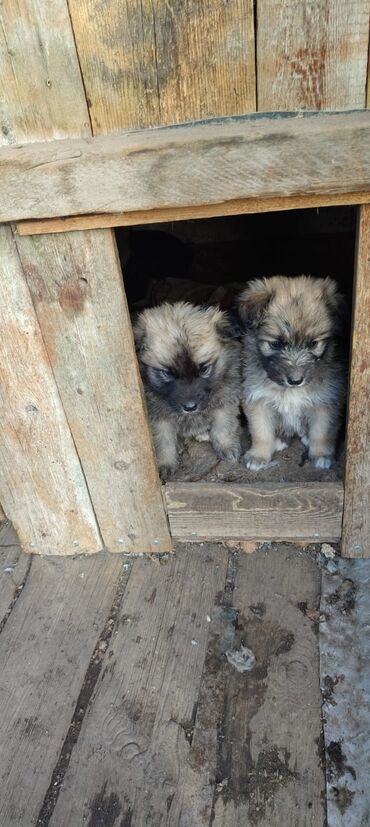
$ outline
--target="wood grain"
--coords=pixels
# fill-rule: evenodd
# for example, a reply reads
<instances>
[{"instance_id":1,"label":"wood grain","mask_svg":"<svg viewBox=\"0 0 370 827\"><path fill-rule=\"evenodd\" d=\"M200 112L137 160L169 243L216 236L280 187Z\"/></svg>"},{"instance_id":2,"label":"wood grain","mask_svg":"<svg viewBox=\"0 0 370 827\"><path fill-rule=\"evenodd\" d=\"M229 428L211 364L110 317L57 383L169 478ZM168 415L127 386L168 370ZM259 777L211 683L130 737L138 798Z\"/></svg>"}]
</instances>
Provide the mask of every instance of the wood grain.
<instances>
[{"instance_id":1,"label":"wood grain","mask_svg":"<svg viewBox=\"0 0 370 827\"><path fill-rule=\"evenodd\" d=\"M144 405L143 394L119 263L111 231L102 230L53 236L18 238L18 249L63 405L83 469L104 543L112 551L168 551L172 548Z\"/></svg>"},{"instance_id":2,"label":"wood grain","mask_svg":"<svg viewBox=\"0 0 370 827\"><path fill-rule=\"evenodd\" d=\"M94 212L108 213L219 203L241 198L349 193L370 190L370 111L353 113L279 117L249 117L214 123L131 132L85 140L75 139L0 149L2 184L0 195L0 221L14 221L29 218L56 217Z\"/></svg>"},{"instance_id":3,"label":"wood grain","mask_svg":"<svg viewBox=\"0 0 370 827\"><path fill-rule=\"evenodd\" d=\"M179 820L179 812L182 808L182 781L186 774L192 731L208 636L210 615L218 593L222 592L226 576L227 551L210 545L207 549L181 548L163 566L148 558L135 560L109 653L99 679L63 784L50 826L98 824L100 814L114 811L117 823L137 825L174 825L196 823Z\"/></svg>"},{"instance_id":4,"label":"wood grain","mask_svg":"<svg viewBox=\"0 0 370 827\"><path fill-rule=\"evenodd\" d=\"M1 631L14 604L23 588L27 578L32 557L22 554L17 536L12 526L8 522L4 522L0 527L0 629Z\"/></svg>"},{"instance_id":5,"label":"wood grain","mask_svg":"<svg viewBox=\"0 0 370 827\"><path fill-rule=\"evenodd\" d=\"M281 547L258 555L242 555L231 561L223 595L213 610L207 652L198 701L195 725L185 779L181 779L183 820L172 824L241 827L256 825L263 827L317 827L324 824L324 776L317 747L321 734L321 696L319 686L319 653L315 626L308 614L318 615L320 575L314 560L307 555L300 555L295 548ZM240 652L241 646L247 647L255 656L255 666L242 674L226 657L226 652L233 654Z\"/></svg>"},{"instance_id":6,"label":"wood grain","mask_svg":"<svg viewBox=\"0 0 370 827\"><path fill-rule=\"evenodd\" d=\"M3 0L0 9L0 143L16 143L77 136L88 136L90 132L89 118L66 0L16 0Z\"/></svg>"},{"instance_id":7,"label":"wood grain","mask_svg":"<svg viewBox=\"0 0 370 827\"><path fill-rule=\"evenodd\" d=\"M0 776L2 793L0 803L0 823L7 827L28 827L35 824L51 779L52 771L67 733L84 680L93 677L94 668L86 675L92 655L104 626L109 619L120 576L122 564L118 557L98 557L50 560L34 557L27 582L0 636L0 655L2 666L0 680L2 712L0 720ZM99 648L95 655L95 670L102 655Z\"/></svg>"},{"instance_id":8,"label":"wood grain","mask_svg":"<svg viewBox=\"0 0 370 827\"><path fill-rule=\"evenodd\" d=\"M188 207L155 209L146 211L135 211L124 213L100 214L92 214L62 218L22 221L16 224L16 232L19 236L34 235L123 226L130 226L211 217L237 215L251 213L258 213L347 205L353 205L370 202L370 192L355 192L331 195L308 195L267 198L236 199L225 203Z\"/></svg>"},{"instance_id":9,"label":"wood grain","mask_svg":"<svg viewBox=\"0 0 370 827\"><path fill-rule=\"evenodd\" d=\"M255 110L255 73L253 0L228 0L227 4L208 0L196 4L190 0L124 0L106 5L97 0L69 0L70 11L89 104L94 135L118 131L130 127L149 127L210 117L240 114Z\"/></svg>"},{"instance_id":10,"label":"wood grain","mask_svg":"<svg viewBox=\"0 0 370 827\"><path fill-rule=\"evenodd\" d=\"M0 452L0 498L6 513L12 520L24 550L53 554L74 554L78 551L98 551L102 546L85 481L61 403L10 228L2 227L0 231L0 312L2 323L0 342L1 381L0 386L0 415L1 429Z\"/></svg>"},{"instance_id":11,"label":"wood grain","mask_svg":"<svg viewBox=\"0 0 370 827\"><path fill-rule=\"evenodd\" d=\"M213 540L217 539L266 540L305 540L313 542L334 541L340 539L342 514L343 488L340 483L306 483L299 485L293 483L276 485L269 483L251 485L226 483L186 483L175 482L166 484L165 490L171 534L176 540Z\"/></svg>"},{"instance_id":12,"label":"wood grain","mask_svg":"<svg viewBox=\"0 0 370 827\"><path fill-rule=\"evenodd\" d=\"M370 557L370 430L369 415L370 369L369 357L370 349L370 205L359 207L358 228L354 288L354 300L349 397L348 407L344 506L342 540L342 555L350 557Z\"/></svg>"},{"instance_id":13,"label":"wood grain","mask_svg":"<svg viewBox=\"0 0 370 827\"><path fill-rule=\"evenodd\" d=\"M257 67L258 107L259 111L284 110L327 110L364 108L366 104L366 94L370 4L369 0L322 0L315 2L308 0L257 0Z\"/></svg>"}]
</instances>

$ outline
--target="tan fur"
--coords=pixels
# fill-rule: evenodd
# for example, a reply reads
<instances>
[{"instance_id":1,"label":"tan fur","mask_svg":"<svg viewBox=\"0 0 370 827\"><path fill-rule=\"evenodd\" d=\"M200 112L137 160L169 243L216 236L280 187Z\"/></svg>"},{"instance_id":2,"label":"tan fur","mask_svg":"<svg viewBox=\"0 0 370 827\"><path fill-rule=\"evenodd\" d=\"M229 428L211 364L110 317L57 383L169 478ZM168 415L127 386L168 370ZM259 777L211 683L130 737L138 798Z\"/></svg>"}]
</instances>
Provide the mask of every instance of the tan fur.
<instances>
[{"instance_id":1,"label":"tan fur","mask_svg":"<svg viewBox=\"0 0 370 827\"><path fill-rule=\"evenodd\" d=\"M240 372L240 343L233 339L224 313L213 307L203 308L180 302L173 305L166 304L143 311L138 317L134 330L140 367L145 389L158 463L162 478L166 477L176 468L181 440L188 437L210 441L218 457L235 462L240 457L239 409L241 377ZM202 372L204 367L208 372L205 377Z\"/></svg>"},{"instance_id":2,"label":"tan fur","mask_svg":"<svg viewBox=\"0 0 370 827\"><path fill-rule=\"evenodd\" d=\"M345 398L345 369L335 341L341 302L335 283L330 279L315 279L308 276L291 277L276 276L250 282L239 298L240 313L245 319L243 409L248 420L252 439L251 448L244 457L247 467L256 470L269 463L274 453L283 447L279 435L291 436L297 434L308 447L310 458L318 468L328 468L334 461L335 445Z\"/></svg>"}]
</instances>

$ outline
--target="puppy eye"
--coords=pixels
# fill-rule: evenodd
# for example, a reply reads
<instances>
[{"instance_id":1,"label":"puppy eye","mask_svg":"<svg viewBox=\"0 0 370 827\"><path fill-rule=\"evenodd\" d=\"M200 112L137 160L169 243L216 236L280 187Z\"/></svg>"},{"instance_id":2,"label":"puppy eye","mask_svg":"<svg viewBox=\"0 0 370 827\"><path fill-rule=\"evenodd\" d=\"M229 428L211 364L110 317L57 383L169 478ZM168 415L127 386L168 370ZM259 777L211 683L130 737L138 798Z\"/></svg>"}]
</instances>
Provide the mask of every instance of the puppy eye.
<instances>
[{"instance_id":1,"label":"puppy eye","mask_svg":"<svg viewBox=\"0 0 370 827\"><path fill-rule=\"evenodd\" d=\"M268 343L270 348L277 351L280 350L282 350L284 347L285 346L283 341L279 340L270 340Z\"/></svg>"},{"instance_id":2,"label":"puppy eye","mask_svg":"<svg viewBox=\"0 0 370 827\"><path fill-rule=\"evenodd\" d=\"M211 363L204 363L206 364L201 364L199 367L199 375L204 378L205 378L209 377L211 373L213 368L213 364Z\"/></svg>"},{"instance_id":3,"label":"puppy eye","mask_svg":"<svg viewBox=\"0 0 370 827\"><path fill-rule=\"evenodd\" d=\"M171 370L165 369L162 369L158 370L158 374L165 382L169 382L174 380L174 375Z\"/></svg>"}]
</instances>

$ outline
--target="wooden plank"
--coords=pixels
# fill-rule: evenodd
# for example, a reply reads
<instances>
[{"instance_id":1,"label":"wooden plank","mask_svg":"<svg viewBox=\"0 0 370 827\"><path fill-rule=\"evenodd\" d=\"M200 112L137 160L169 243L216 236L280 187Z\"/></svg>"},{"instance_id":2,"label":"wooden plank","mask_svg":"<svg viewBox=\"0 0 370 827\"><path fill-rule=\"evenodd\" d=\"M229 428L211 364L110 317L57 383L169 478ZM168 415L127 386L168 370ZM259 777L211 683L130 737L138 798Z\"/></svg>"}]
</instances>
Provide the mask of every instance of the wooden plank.
<instances>
[{"instance_id":1,"label":"wooden plank","mask_svg":"<svg viewBox=\"0 0 370 827\"><path fill-rule=\"evenodd\" d=\"M54 554L74 554L78 552L97 551L102 547L89 495L62 406L10 228L2 227L0 231L0 312L2 323L2 334L0 338L0 361L1 365L0 404L1 437L0 442L0 498L6 513L12 520L24 550Z\"/></svg>"},{"instance_id":2,"label":"wooden plank","mask_svg":"<svg viewBox=\"0 0 370 827\"><path fill-rule=\"evenodd\" d=\"M1 780L0 823L7 827L27 827L36 823L50 780L79 698L81 706L87 702L100 668L100 662L114 622L109 625L115 599L124 586L121 561L116 557L100 557L50 560L34 557L27 583L0 636L0 655L2 666L0 678L1 711L0 724L0 776Z\"/></svg>"},{"instance_id":3,"label":"wooden plank","mask_svg":"<svg viewBox=\"0 0 370 827\"><path fill-rule=\"evenodd\" d=\"M189 825L211 825L215 827L281 827L321 827L324 823L324 777L318 748L322 734L317 625L312 619L319 616L320 576L315 560L294 548L280 546L257 555L239 555L230 566L223 595L213 612L206 658L186 776L183 782L182 821L169 823ZM240 656L242 645L252 652L249 670L240 673L234 664L243 665Z\"/></svg>"},{"instance_id":4,"label":"wooden plank","mask_svg":"<svg viewBox=\"0 0 370 827\"><path fill-rule=\"evenodd\" d=\"M352 113L278 117L253 116L197 125L130 132L87 140L75 139L0 148L2 183L0 194L0 220L15 221L28 218L57 217L94 212L111 213L227 202L236 198L269 197L307 194L314 195L370 190L370 111Z\"/></svg>"},{"instance_id":5,"label":"wooden plank","mask_svg":"<svg viewBox=\"0 0 370 827\"><path fill-rule=\"evenodd\" d=\"M369 0L353 0L349 3L344 0L324 0L315 3L307 0L257 0L257 62L258 110L326 110L363 108L366 104L366 93L370 4Z\"/></svg>"},{"instance_id":6,"label":"wooden plank","mask_svg":"<svg viewBox=\"0 0 370 827\"><path fill-rule=\"evenodd\" d=\"M162 565L148 558L135 560L107 660L96 686L93 700L83 723L79 739L64 777L57 804L49 826L97 824L113 812L117 823L131 825L190 823L176 819L181 806L182 778L186 775L192 729L207 643L210 616L218 593L222 593L226 577L227 553L225 549L208 545L207 549L181 548Z\"/></svg>"},{"instance_id":7,"label":"wooden plank","mask_svg":"<svg viewBox=\"0 0 370 827\"><path fill-rule=\"evenodd\" d=\"M171 534L176 540L213 540L217 539L266 540L306 540L312 542L335 541L340 539L342 514L343 488L340 483L328 483L278 484L268 483L251 485L228 483L187 483L176 482L166 484L165 490Z\"/></svg>"},{"instance_id":8,"label":"wooden plank","mask_svg":"<svg viewBox=\"0 0 370 827\"><path fill-rule=\"evenodd\" d=\"M370 192L355 192L332 195L296 196L269 198L236 199L227 203L213 204L206 204L201 206L185 207L121 213L103 214L92 214L61 218L22 221L16 224L16 233L20 236L34 235L123 226L131 226L210 217L269 212L348 205L353 205L370 202Z\"/></svg>"},{"instance_id":9,"label":"wooden plank","mask_svg":"<svg viewBox=\"0 0 370 827\"><path fill-rule=\"evenodd\" d=\"M352 339L346 451L344 509L342 539L342 555L350 557L370 557L370 427L368 411L370 388L370 366L369 362L370 342L370 205L359 207L356 259L355 268L353 319L352 324Z\"/></svg>"},{"instance_id":10,"label":"wooden plank","mask_svg":"<svg viewBox=\"0 0 370 827\"><path fill-rule=\"evenodd\" d=\"M370 620L370 560L345 560L337 559L329 569L322 569L322 592L320 610L321 617L319 638L321 683L323 700L323 716L326 754L327 808L327 824L331 827L368 827L370 808L370 788L368 782L370 771L370 747L368 735L370 723L370 638L368 633Z\"/></svg>"},{"instance_id":11,"label":"wooden plank","mask_svg":"<svg viewBox=\"0 0 370 827\"><path fill-rule=\"evenodd\" d=\"M30 142L46 139L90 135L90 124L66 0L50 0L46 3L41 0L2 0L0 14L0 143Z\"/></svg>"},{"instance_id":12,"label":"wooden plank","mask_svg":"<svg viewBox=\"0 0 370 827\"><path fill-rule=\"evenodd\" d=\"M117 131L130 127L145 127L169 124L209 117L242 114L255 110L255 74L253 0L230 0L226 3L216 3L212 0L196 4L181 0L154 3L149 0L128 0L110 4L109 13L99 0L69 0L72 22L89 102L93 133L98 134Z\"/></svg>"},{"instance_id":13,"label":"wooden plank","mask_svg":"<svg viewBox=\"0 0 370 827\"><path fill-rule=\"evenodd\" d=\"M0 631L3 628L12 608L19 596L25 584L29 570L32 557L22 554L17 536L13 528L8 522L4 522L0 527Z\"/></svg>"},{"instance_id":14,"label":"wooden plank","mask_svg":"<svg viewBox=\"0 0 370 827\"><path fill-rule=\"evenodd\" d=\"M83 469L104 543L110 551L170 551L172 547L146 415L131 326L114 239L110 231L100 231L18 239L18 249L62 402Z\"/></svg>"}]
</instances>

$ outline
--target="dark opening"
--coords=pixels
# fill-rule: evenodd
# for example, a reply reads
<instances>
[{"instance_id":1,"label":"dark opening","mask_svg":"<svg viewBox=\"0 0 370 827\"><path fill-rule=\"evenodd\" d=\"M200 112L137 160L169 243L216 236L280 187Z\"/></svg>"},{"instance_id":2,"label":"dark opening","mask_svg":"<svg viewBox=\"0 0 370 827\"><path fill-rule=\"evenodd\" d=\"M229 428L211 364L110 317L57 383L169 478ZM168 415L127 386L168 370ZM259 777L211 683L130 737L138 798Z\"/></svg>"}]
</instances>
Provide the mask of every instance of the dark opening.
<instances>
[{"instance_id":1,"label":"dark opening","mask_svg":"<svg viewBox=\"0 0 370 827\"><path fill-rule=\"evenodd\" d=\"M308 209L207 219L198 219L117 229L116 233L129 307L133 315L141 309L168 301L186 300L195 304L212 303L228 310L236 295L250 279L278 274L292 276L303 274L319 277L329 276L335 279L346 298L349 319L352 294L356 224L356 207ZM174 479L237 482L337 480L343 478L344 442L344 425L338 445L337 463L329 470L318 470L307 461L302 443L296 437L283 453L275 456L271 467L257 472L250 471L240 464L235 465L217 460L209 443L186 442ZM243 444L248 448L248 429L243 427ZM349 327L343 330L343 335L349 338Z\"/></svg>"}]
</instances>

